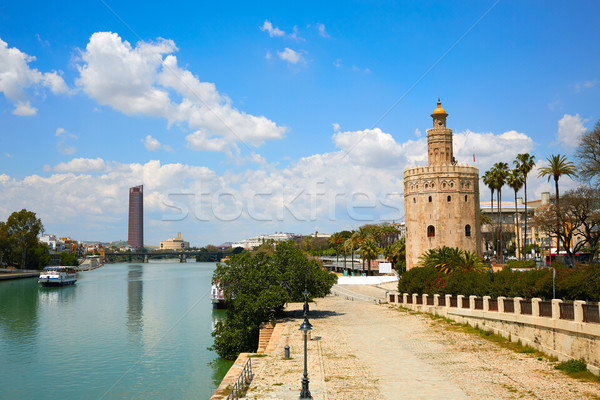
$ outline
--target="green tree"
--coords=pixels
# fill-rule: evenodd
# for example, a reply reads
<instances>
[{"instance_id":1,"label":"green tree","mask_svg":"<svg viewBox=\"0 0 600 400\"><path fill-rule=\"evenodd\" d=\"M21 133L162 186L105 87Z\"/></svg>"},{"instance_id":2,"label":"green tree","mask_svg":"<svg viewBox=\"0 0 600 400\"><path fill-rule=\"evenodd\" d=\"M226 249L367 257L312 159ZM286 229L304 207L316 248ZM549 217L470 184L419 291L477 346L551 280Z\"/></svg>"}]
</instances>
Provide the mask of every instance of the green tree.
<instances>
[{"instance_id":1,"label":"green tree","mask_svg":"<svg viewBox=\"0 0 600 400\"><path fill-rule=\"evenodd\" d=\"M498 258L501 264L503 261L503 248L502 211L501 204L502 198L501 196L502 188L505 184L509 172L508 168L508 164L504 162L496 162L493 167L493 175L496 182L497 196L497 201L499 221L499 239Z\"/></svg>"},{"instance_id":2,"label":"green tree","mask_svg":"<svg viewBox=\"0 0 600 400\"><path fill-rule=\"evenodd\" d=\"M8 257L10 252L10 245L9 238L7 230L5 223L0 221L0 265L4 265L5 261L5 257Z\"/></svg>"},{"instance_id":3,"label":"green tree","mask_svg":"<svg viewBox=\"0 0 600 400\"><path fill-rule=\"evenodd\" d=\"M575 156L578 162L579 172L579 176L582 180L591 184L595 184L596 187L600 186L600 120L595 125L594 129L583 134L580 139L579 145L576 151Z\"/></svg>"},{"instance_id":4,"label":"green tree","mask_svg":"<svg viewBox=\"0 0 600 400\"><path fill-rule=\"evenodd\" d=\"M333 234L328 238L328 243L330 247L334 249L336 253L336 264L339 263L339 254L343 249L343 245L344 239L340 232L337 232Z\"/></svg>"},{"instance_id":5,"label":"green tree","mask_svg":"<svg viewBox=\"0 0 600 400\"><path fill-rule=\"evenodd\" d=\"M516 242L516 246L519 250L519 258L523 257L522 256L522 249L520 239L520 224L518 214L517 194L519 190L523 187L525 180L523 173L519 168L511 170L507 178L507 184L512 188L514 192L515 210L515 215L514 217L517 229Z\"/></svg>"},{"instance_id":6,"label":"green tree","mask_svg":"<svg viewBox=\"0 0 600 400\"><path fill-rule=\"evenodd\" d=\"M26 267L28 252L32 251L38 246L38 236L43 232L44 228L41 220L37 218L35 213L22 208L21 211L12 213L8 218L6 222L6 228L9 240L13 247L15 260L22 270Z\"/></svg>"},{"instance_id":7,"label":"green tree","mask_svg":"<svg viewBox=\"0 0 600 400\"><path fill-rule=\"evenodd\" d=\"M556 204L555 208L556 214L556 224L557 246L557 254L560 246L560 240L559 236L560 230L560 204L559 187L558 183L561 176L565 175L566 176L574 177L577 175L576 167L572 162L568 161L566 156L558 154L556 155L552 155L547 158L549 165L540 168L538 177L542 177L547 176L549 182L552 177L555 182L555 194L556 192L555 200ZM567 248L567 243L563 243L564 247Z\"/></svg>"},{"instance_id":8,"label":"green tree","mask_svg":"<svg viewBox=\"0 0 600 400\"><path fill-rule=\"evenodd\" d=\"M419 264L423 267L434 268L442 273L449 274L458 271L481 271L486 270L487 266L482 258L471 252L460 249L458 248L444 246L440 248L430 249L419 257Z\"/></svg>"},{"instance_id":9,"label":"green tree","mask_svg":"<svg viewBox=\"0 0 600 400\"><path fill-rule=\"evenodd\" d=\"M377 243L372 235L368 235L362 242L360 251L364 259L366 259L367 263L368 270L367 275L371 276L371 262L377 258L381 250L377 245Z\"/></svg>"},{"instance_id":10,"label":"green tree","mask_svg":"<svg viewBox=\"0 0 600 400\"><path fill-rule=\"evenodd\" d=\"M245 252L235 255L225 262L218 264L212 279L223 284L228 307L225 319L217 323L213 335L215 339L213 347L222 358L233 359L241 352L254 352L257 346L260 324L274 319L282 313L285 303L303 300L303 293L306 284L311 298L326 296L337 279L335 275L322 269L315 260L309 260L301 250L295 248L292 242L282 242L277 245L275 253L263 252Z\"/></svg>"},{"instance_id":11,"label":"green tree","mask_svg":"<svg viewBox=\"0 0 600 400\"><path fill-rule=\"evenodd\" d=\"M520 153L513 162L517 168L521 171L524 177L524 198L525 208L524 233L523 247L526 247L528 239L527 234L527 227L529 216L528 212L527 195L527 177L529 173L535 165L535 157L527 153Z\"/></svg>"},{"instance_id":12,"label":"green tree","mask_svg":"<svg viewBox=\"0 0 600 400\"><path fill-rule=\"evenodd\" d=\"M497 187L497 183L494 174L494 169L489 169L491 170L486 171L483 177L483 181L486 186L490 189L491 195L490 200L491 198L491 211L493 216L494 212L494 193ZM494 223L493 218L490 221L490 225L492 225L492 233L491 237L492 243L492 248L494 248L496 241L495 237L496 229ZM496 221L497 223L497 218Z\"/></svg>"},{"instance_id":13,"label":"green tree","mask_svg":"<svg viewBox=\"0 0 600 400\"><path fill-rule=\"evenodd\" d=\"M79 264L76 254L72 253L62 252L60 254L60 265L65 266L78 266Z\"/></svg>"},{"instance_id":14,"label":"green tree","mask_svg":"<svg viewBox=\"0 0 600 400\"><path fill-rule=\"evenodd\" d=\"M402 273L405 267L406 250L405 243L405 238L403 235L400 239L384 248L383 253L386 258L392 265L392 266L397 272Z\"/></svg>"}]
</instances>

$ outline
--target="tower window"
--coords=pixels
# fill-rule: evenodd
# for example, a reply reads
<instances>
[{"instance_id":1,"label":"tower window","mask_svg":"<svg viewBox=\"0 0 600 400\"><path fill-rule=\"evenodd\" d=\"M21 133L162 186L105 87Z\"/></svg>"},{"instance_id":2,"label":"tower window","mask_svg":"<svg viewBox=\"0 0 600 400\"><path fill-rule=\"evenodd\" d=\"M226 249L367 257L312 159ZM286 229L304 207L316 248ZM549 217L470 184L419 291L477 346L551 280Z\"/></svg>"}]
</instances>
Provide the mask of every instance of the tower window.
<instances>
[{"instance_id":1,"label":"tower window","mask_svg":"<svg viewBox=\"0 0 600 400\"><path fill-rule=\"evenodd\" d=\"M464 195L466 196L464 198L466 203L468 200L468 195Z\"/></svg>"},{"instance_id":2,"label":"tower window","mask_svg":"<svg viewBox=\"0 0 600 400\"><path fill-rule=\"evenodd\" d=\"M427 237L435 237L435 227L432 225L431 225L427 227Z\"/></svg>"},{"instance_id":3,"label":"tower window","mask_svg":"<svg viewBox=\"0 0 600 400\"><path fill-rule=\"evenodd\" d=\"M432 196L429 196L428 199L429 202L432 202Z\"/></svg>"},{"instance_id":4,"label":"tower window","mask_svg":"<svg viewBox=\"0 0 600 400\"><path fill-rule=\"evenodd\" d=\"M451 196L449 196L451 195L447 196L447 201L450 202L451 202Z\"/></svg>"},{"instance_id":5,"label":"tower window","mask_svg":"<svg viewBox=\"0 0 600 400\"><path fill-rule=\"evenodd\" d=\"M470 237L471 235L471 226L467 224L465 227L465 235L466 237Z\"/></svg>"},{"instance_id":6,"label":"tower window","mask_svg":"<svg viewBox=\"0 0 600 400\"><path fill-rule=\"evenodd\" d=\"M416 198L413 198L413 203L416 203Z\"/></svg>"}]
</instances>

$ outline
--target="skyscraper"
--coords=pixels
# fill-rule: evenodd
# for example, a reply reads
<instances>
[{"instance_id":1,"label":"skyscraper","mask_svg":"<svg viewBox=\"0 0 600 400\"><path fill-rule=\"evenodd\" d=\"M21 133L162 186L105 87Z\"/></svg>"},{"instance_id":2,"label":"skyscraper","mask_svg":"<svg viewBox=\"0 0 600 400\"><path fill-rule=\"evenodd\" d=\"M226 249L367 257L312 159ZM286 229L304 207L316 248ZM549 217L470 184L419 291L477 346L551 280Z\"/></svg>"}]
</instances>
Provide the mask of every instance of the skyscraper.
<instances>
[{"instance_id":1,"label":"skyscraper","mask_svg":"<svg viewBox=\"0 0 600 400\"><path fill-rule=\"evenodd\" d=\"M128 244L136 248L143 247L143 185L136 186L129 189L129 209L128 232Z\"/></svg>"}]
</instances>

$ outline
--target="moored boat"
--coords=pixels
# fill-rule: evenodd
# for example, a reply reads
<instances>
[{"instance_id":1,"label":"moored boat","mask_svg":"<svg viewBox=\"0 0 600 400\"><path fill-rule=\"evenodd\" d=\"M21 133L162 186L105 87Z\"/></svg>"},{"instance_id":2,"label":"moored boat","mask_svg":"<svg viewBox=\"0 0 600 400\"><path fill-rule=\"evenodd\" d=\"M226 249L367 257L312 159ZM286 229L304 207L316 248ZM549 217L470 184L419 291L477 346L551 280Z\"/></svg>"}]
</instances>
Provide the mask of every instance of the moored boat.
<instances>
[{"instance_id":1,"label":"moored boat","mask_svg":"<svg viewBox=\"0 0 600 400\"><path fill-rule=\"evenodd\" d=\"M212 286L211 287L211 302L213 303L213 307L216 308L226 308L227 306L224 291L220 284L213 282Z\"/></svg>"},{"instance_id":2,"label":"moored boat","mask_svg":"<svg viewBox=\"0 0 600 400\"><path fill-rule=\"evenodd\" d=\"M52 266L44 268L40 275L37 281L43 286L62 286L71 285L76 282L76 271L73 267L59 266Z\"/></svg>"}]
</instances>

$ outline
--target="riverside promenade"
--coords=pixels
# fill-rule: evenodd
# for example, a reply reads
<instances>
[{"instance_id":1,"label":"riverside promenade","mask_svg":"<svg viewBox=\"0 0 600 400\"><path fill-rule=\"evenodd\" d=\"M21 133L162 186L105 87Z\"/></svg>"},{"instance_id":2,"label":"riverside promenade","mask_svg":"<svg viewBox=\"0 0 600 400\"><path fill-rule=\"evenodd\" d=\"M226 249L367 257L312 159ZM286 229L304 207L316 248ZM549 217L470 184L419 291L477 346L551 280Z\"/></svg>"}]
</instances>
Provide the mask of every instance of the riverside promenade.
<instances>
[{"instance_id":1,"label":"riverside promenade","mask_svg":"<svg viewBox=\"0 0 600 400\"><path fill-rule=\"evenodd\" d=\"M339 295L330 295L311 303L309 318L313 328L308 345L308 369L311 393L314 399L364 400L368 399L459 400L516 399L581 400L600 399L600 384L575 380L554 369L555 364L544 359L506 349L482 338L453 329L446 322L410 312L387 304L376 304L385 300L385 291L395 289L396 283L386 283L377 287L368 285L336 285L332 291ZM298 399L301 387L303 364L303 336L298 329L302 321L302 303L288 304L288 318L282 321L281 334L270 347L274 349L264 357L253 358L254 378L246 395L246 399ZM290 345L291 359L283 359L285 345Z\"/></svg>"}]
</instances>

